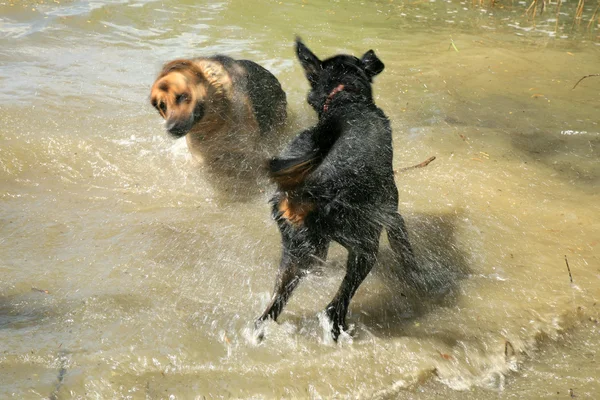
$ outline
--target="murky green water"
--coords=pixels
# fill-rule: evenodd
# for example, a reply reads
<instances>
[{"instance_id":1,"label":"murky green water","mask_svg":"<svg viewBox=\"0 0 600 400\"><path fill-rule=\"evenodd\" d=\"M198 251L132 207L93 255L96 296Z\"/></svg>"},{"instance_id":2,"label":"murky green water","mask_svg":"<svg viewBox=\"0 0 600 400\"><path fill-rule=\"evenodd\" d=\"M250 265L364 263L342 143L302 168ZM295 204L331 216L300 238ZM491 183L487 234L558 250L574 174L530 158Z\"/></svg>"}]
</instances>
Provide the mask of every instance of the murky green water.
<instances>
[{"instance_id":1,"label":"murky green water","mask_svg":"<svg viewBox=\"0 0 600 400\"><path fill-rule=\"evenodd\" d=\"M523 4L475 7L471 2L325 1L81 1L17 2L0 0L0 397L31 398L417 398L421 399L570 398L597 398L600 393L599 367L600 215L600 78L589 78L570 90L581 76L600 72L598 30L570 29L575 4L563 4L557 29L553 6L537 17L536 28L523 15ZM332 297L343 275L344 251L333 247L328 265L303 282L278 323L267 325L267 339L257 346L249 328L267 303L279 258L279 234L268 213L269 190L244 203L208 183L203 170L190 162L184 142L171 142L148 102L149 89L162 63L173 58L220 53L256 60L273 71L284 85L295 120L291 132L315 120L304 100L308 87L293 53L292 40L296 33L321 57L344 51L360 54L372 47L387 66L374 85L377 102L394 122L395 167L401 168L437 156L430 166L397 174L401 206L420 262L429 269L438 289L427 295L415 291L396 275L384 241L378 266L355 295L349 318L355 334L335 346L325 339L317 315ZM583 16L591 17L593 6L588 5ZM574 278L570 284L565 255Z\"/></svg>"}]
</instances>

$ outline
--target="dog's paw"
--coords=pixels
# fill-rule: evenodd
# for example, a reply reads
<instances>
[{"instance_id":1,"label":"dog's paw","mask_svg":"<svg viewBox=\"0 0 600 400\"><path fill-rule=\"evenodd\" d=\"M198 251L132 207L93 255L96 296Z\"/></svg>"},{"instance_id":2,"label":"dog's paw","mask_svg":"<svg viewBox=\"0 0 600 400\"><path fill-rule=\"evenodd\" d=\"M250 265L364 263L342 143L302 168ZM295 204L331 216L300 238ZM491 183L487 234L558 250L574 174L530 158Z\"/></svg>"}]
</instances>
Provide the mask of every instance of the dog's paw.
<instances>
[{"instance_id":1,"label":"dog's paw","mask_svg":"<svg viewBox=\"0 0 600 400\"><path fill-rule=\"evenodd\" d=\"M333 308L329 307L325 311L318 314L318 318L323 331L323 343L330 345L344 343L352 343L353 339L352 336L355 329L354 325L348 326L345 321L340 321L339 317L335 315Z\"/></svg>"},{"instance_id":2,"label":"dog's paw","mask_svg":"<svg viewBox=\"0 0 600 400\"><path fill-rule=\"evenodd\" d=\"M242 335L246 340L250 344L254 346L260 345L263 341L265 337L265 332L264 321L256 320L253 325L253 327L249 326L243 329Z\"/></svg>"},{"instance_id":3,"label":"dog's paw","mask_svg":"<svg viewBox=\"0 0 600 400\"><path fill-rule=\"evenodd\" d=\"M265 337L265 321L260 319L257 319L254 324L254 334L256 338L259 343L263 341Z\"/></svg>"}]
</instances>

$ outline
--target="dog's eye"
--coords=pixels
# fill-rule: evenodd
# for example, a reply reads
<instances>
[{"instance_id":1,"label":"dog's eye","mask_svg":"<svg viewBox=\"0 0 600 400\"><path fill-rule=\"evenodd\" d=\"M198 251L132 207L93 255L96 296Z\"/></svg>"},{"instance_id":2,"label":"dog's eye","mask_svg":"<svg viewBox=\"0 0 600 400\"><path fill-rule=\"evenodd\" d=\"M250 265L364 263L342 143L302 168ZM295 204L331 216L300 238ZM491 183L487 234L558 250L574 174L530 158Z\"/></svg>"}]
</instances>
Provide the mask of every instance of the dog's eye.
<instances>
[{"instance_id":1,"label":"dog's eye","mask_svg":"<svg viewBox=\"0 0 600 400\"><path fill-rule=\"evenodd\" d=\"M163 114L166 113L167 109L166 103L162 102L160 102L158 106L158 108Z\"/></svg>"},{"instance_id":2,"label":"dog's eye","mask_svg":"<svg viewBox=\"0 0 600 400\"><path fill-rule=\"evenodd\" d=\"M185 93L180 94L176 95L176 103L179 104L183 102L188 100L188 95Z\"/></svg>"}]
</instances>

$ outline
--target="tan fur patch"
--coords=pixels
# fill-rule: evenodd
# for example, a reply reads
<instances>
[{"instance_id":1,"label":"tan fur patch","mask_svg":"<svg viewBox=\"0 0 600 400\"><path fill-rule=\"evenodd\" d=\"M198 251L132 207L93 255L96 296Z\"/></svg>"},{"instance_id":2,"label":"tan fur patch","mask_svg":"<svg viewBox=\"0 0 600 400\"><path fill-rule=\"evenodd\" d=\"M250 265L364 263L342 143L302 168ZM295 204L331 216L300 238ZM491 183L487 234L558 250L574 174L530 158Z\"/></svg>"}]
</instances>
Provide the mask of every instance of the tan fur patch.
<instances>
[{"instance_id":1,"label":"tan fur patch","mask_svg":"<svg viewBox=\"0 0 600 400\"><path fill-rule=\"evenodd\" d=\"M309 213L314 210L315 206L311 203L295 203L297 202L292 203L286 196L279 204L278 208L281 213L281 216L287 220L293 225L297 226L301 226L304 222L304 220Z\"/></svg>"}]
</instances>

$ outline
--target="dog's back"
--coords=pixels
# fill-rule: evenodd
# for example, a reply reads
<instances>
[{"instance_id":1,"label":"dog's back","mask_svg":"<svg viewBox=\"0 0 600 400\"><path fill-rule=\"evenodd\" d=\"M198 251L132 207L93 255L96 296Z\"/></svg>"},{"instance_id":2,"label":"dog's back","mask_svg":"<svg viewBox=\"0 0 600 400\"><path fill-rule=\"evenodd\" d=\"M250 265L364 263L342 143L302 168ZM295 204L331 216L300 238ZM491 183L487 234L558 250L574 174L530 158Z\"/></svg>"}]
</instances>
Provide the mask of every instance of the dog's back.
<instances>
[{"instance_id":1,"label":"dog's back","mask_svg":"<svg viewBox=\"0 0 600 400\"><path fill-rule=\"evenodd\" d=\"M254 109L255 114L261 133L265 134L277 131L281 129L285 123L287 115L287 106L286 95L277 79L267 70L261 66L249 60L240 60L239 64L243 66L246 70L248 75L248 80L246 86L247 92Z\"/></svg>"},{"instance_id":2,"label":"dog's back","mask_svg":"<svg viewBox=\"0 0 600 400\"><path fill-rule=\"evenodd\" d=\"M264 135L274 133L278 131L284 126L287 116L287 106L286 95L276 77L270 72L255 62L248 60L236 60L226 56L219 55L209 58L212 60L220 63L230 76L233 84L234 96L239 96L246 97L252 105L253 112L260 131Z\"/></svg>"}]
</instances>

